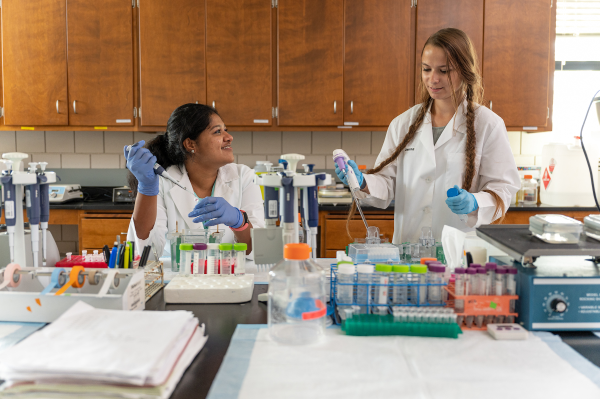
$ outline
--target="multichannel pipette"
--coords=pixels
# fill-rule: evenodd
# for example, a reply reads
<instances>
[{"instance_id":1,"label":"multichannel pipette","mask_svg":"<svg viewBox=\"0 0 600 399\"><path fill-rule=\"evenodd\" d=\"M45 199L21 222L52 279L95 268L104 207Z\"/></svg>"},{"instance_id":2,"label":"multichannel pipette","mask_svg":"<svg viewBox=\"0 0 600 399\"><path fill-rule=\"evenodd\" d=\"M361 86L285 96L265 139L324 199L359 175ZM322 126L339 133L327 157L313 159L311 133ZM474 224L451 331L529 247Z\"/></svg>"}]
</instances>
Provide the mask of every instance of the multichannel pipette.
<instances>
[{"instance_id":1,"label":"multichannel pipette","mask_svg":"<svg viewBox=\"0 0 600 399\"><path fill-rule=\"evenodd\" d=\"M155 163L153 167L155 174L159 175L175 184L181 188L189 192L186 187L183 186L164 169L160 164L156 163ZM127 148L128 153L132 149L132 145L127 146ZM191 193L199 199L195 192Z\"/></svg>"},{"instance_id":2,"label":"multichannel pipette","mask_svg":"<svg viewBox=\"0 0 600 399\"><path fill-rule=\"evenodd\" d=\"M351 167L347 168L346 166L349 159L350 159L343 149L337 149L333 151L333 161L337 164L339 169L342 170L345 175L353 198L356 204L358 210L367 229L369 228L368 224L360 206L358 198L356 197L356 193L361 189L354 171Z\"/></svg>"}]
</instances>

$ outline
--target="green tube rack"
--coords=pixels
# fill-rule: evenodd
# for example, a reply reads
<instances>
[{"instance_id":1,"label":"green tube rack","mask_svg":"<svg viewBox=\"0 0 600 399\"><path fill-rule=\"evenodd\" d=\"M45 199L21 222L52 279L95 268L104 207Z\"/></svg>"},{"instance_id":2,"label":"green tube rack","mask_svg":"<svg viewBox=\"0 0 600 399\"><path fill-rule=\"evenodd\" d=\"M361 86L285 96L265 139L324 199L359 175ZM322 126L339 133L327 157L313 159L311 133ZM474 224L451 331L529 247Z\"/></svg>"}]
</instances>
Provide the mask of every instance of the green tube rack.
<instances>
[{"instance_id":1,"label":"green tube rack","mask_svg":"<svg viewBox=\"0 0 600 399\"><path fill-rule=\"evenodd\" d=\"M457 323L427 323L399 322L394 320L394 316L389 315L359 314L343 322L341 328L347 335L358 336L389 336L393 335L452 338L456 339L462 332Z\"/></svg>"}]
</instances>

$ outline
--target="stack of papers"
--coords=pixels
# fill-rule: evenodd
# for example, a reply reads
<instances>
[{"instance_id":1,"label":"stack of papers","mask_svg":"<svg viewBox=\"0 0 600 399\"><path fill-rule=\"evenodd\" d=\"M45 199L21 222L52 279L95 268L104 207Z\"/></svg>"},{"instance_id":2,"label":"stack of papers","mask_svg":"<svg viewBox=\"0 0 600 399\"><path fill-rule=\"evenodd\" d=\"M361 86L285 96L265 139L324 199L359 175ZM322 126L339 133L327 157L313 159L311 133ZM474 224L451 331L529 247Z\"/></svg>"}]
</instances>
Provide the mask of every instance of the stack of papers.
<instances>
[{"instance_id":1,"label":"stack of papers","mask_svg":"<svg viewBox=\"0 0 600 399\"><path fill-rule=\"evenodd\" d=\"M165 398L169 397L182 375L206 342L203 325L199 328L198 321L191 312L183 311L157 312L131 312L115 310L96 309L82 302L78 302L50 325L3 352L0 358L0 380L6 380L0 388L0 397L15 398L68 397L105 398L109 397L146 398Z\"/></svg>"}]
</instances>

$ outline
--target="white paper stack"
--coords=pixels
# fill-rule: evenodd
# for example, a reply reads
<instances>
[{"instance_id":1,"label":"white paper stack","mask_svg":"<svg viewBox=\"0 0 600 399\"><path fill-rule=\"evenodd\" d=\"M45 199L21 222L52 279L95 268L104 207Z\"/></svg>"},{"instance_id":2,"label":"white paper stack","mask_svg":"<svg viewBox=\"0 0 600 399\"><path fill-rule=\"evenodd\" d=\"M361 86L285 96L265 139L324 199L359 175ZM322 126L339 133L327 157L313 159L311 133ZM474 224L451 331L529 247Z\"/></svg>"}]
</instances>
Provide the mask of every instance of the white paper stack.
<instances>
[{"instance_id":1,"label":"white paper stack","mask_svg":"<svg viewBox=\"0 0 600 399\"><path fill-rule=\"evenodd\" d=\"M2 353L0 360L0 380L7 380L0 388L0 397L15 398L79 397L94 398L120 397L135 398L168 398L186 369L204 345L207 339L204 333L204 325L198 327L198 321L191 312L183 311L157 312L130 312L114 310L96 309L82 302L78 302L53 323Z\"/></svg>"}]
</instances>

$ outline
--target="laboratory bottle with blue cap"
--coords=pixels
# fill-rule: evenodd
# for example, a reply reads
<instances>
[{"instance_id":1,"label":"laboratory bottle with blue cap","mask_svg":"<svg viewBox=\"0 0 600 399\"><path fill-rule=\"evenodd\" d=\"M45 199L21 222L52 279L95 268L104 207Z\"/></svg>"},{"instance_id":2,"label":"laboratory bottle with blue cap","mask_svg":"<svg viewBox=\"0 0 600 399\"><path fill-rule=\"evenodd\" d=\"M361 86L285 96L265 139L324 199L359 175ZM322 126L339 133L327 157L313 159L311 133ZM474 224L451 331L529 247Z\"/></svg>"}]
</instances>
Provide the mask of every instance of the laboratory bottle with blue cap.
<instances>
[{"instance_id":1,"label":"laboratory bottle with blue cap","mask_svg":"<svg viewBox=\"0 0 600 399\"><path fill-rule=\"evenodd\" d=\"M324 337L326 316L325 281L325 272L319 265L310 260L311 249L306 243L291 243L284 246L284 259L277 264L269 273L268 322L269 334L272 340L280 344L293 345L305 345L317 342Z\"/></svg>"}]
</instances>

